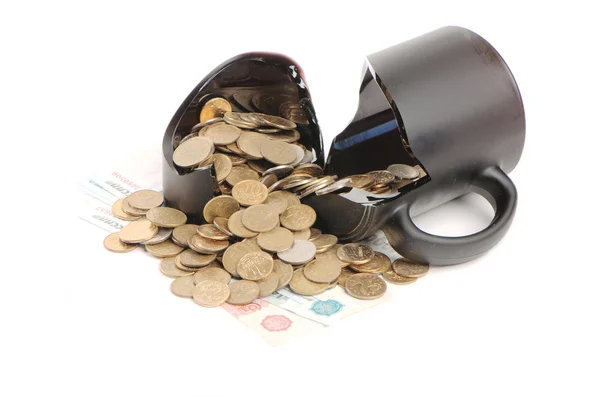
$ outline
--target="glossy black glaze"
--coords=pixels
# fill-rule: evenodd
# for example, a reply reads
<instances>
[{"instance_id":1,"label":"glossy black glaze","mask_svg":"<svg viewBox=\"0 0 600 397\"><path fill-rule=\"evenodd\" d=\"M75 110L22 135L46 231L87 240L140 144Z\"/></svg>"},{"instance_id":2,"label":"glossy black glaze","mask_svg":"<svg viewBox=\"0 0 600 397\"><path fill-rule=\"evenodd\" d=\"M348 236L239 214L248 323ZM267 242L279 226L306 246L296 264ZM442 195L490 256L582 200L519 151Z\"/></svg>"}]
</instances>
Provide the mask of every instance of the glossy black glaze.
<instances>
[{"instance_id":1,"label":"glossy black glaze","mask_svg":"<svg viewBox=\"0 0 600 397\"><path fill-rule=\"evenodd\" d=\"M508 230L515 212L517 199L516 189L506 174L516 166L523 150L525 135L525 121L523 105L517 85L506 63L489 43L471 31L456 27L445 27L369 56L356 117L334 141L327 162L327 173L344 175L384 168L393 163L420 164L429 176L407 187L396 196L378 200L354 189L340 195L312 196L305 201L318 212L321 227L347 240L360 240L383 228L394 249L407 258L436 265L456 264L478 257L498 242ZM496 208L496 215L489 227L479 233L462 237L443 237L427 234L416 227L410 218L471 191L481 194Z\"/></svg>"},{"instance_id":2,"label":"glossy black glaze","mask_svg":"<svg viewBox=\"0 0 600 397\"><path fill-rule=\"evenodd\" d=\"M302 71L296 63L285 56L267 53L250 53L235 57L220 65L195 87L178 109L168 126L163 139L163 187L167 205L181 210L187 214L190 223L203 223L202 210L207 202L214 196L214 191L218 188L214 179L214 167L188 172L174 165L172 159L173 152L178 143L199 120L200 109L207 100L216 96L225 97L234 107L234 111L256 111L280 116L280 109L285 102L301 106L303 114L295 119L301 136L300 142L314 152L317 164L323 165L324 158L321 135L308 90L305 85Z\"/></svg>"}]
</instances>

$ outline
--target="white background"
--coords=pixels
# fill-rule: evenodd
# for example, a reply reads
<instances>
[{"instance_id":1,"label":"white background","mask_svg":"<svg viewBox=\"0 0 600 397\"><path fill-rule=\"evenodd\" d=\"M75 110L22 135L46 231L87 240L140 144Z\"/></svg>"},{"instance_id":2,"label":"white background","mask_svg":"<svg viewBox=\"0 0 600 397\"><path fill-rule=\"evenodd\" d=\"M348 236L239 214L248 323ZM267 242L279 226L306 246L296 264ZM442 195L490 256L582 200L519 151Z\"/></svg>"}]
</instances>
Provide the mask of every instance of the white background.
<instances>
[{"instance_id":1,"label":"white background","mask_svg":"<svg viewBox=\"0 0 600 397\"><path fill-rule=\"evenodd\" d=\"M0 299L0 396L123 396L340 395L599 395L600 356L598 227L599 55L600 30L593 2L404 2L396 1L208 2L187 2L26 2L3 2L0 8L0 97L2 128L3 236ZM433 269L426 278L406 287L391 287L394 300L278 348L272 348L224 311L202 309L169 293L170 280L159 274L156 262L137 252L130 256L107 253L102 247L103 232L74 217L74 177L83 171L104 169L126 157L142 168L156 165L160 158L144 156L148 149L159 147L167 122L191 89L218 64L239 53L259 50L285 53L303 67L327 146L353 116L364 56L445 25L460 25L474 30L494 45L512 69L521 90L526 109L527 136L524 154L512 177L520 193L519 209L507 238L481 259L464 265ZM491 219L491 209L475 196L418 219L419 226L438 233L453 234L477 231Z\"/></svg>"}]
</instances>

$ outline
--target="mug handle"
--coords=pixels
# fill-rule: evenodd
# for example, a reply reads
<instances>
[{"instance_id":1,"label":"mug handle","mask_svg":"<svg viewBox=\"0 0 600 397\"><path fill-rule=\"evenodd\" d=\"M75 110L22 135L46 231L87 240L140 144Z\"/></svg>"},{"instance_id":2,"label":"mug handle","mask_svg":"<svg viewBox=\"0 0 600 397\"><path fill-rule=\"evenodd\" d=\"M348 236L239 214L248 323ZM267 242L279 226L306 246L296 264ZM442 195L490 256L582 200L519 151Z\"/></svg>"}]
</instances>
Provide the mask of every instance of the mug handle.
<instances>
[{"instance_id":1,"label":"mug handle","mask_svg":"<svg viewBox=\"0 0 600 397\"><path fill-rule=\"evenodd\" d=\"M504 171L495 166L486 169L477 176L472 183L470 191L480 194L489 201L495 211L495 215L489 226L483 230L474 234L458 237L448 237L433 235L420 230L414 223L410 216L409 205L402 206L395 212L391 220L383 229L391 244L396 251L406 258L422 263L427 263L431 265L449 265L462 263L479 257L500 241L510 227L516 210L517 200L517 192L514 184Z\"/></svg>"}]
</instances>

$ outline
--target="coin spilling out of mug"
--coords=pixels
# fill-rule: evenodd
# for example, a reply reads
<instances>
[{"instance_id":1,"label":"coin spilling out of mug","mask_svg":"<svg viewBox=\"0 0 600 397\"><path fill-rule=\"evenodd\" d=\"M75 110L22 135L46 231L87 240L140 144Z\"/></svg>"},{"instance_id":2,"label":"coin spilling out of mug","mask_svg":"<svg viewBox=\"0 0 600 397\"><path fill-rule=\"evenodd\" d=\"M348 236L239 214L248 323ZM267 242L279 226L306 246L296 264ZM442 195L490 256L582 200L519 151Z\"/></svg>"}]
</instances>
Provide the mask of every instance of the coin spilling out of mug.
<instances>
[{"instance_id":1,"label":"coin spilling out of mug","mask_svg":"<svg viewBox=\"0 0 600 397\"><path fill-rule=\"evenodd\" d=\"M114 203L112 211L115 216L130 223L118 232L108 236L103 243L112 252L129 252L142 244L151 255L161 258L160 271L166 276L174 279L171 289L176 296L191 298L202 307L215 307L225 303L243 305L287 287L299 295L315 295L339 285L356 299L375 299L384 295L388 283L400 285L412 283L427 273L428 265L417 264L402 258L393 263L386 255L359 243L339 244L337 237L313 228L318 216L311 207L301 203L301 199L311 194L325 194L348 188L363 189L373 193L388 192L403 183L409 183L425 174L418 167L396 164L384 170L349 176L339 180L334 176L326 176L320 166L313 163L314 154L299 143L300 135L295 129L295 123L285 118L257 113L231 112L232 106L223 97L209 102L201 113L201 122L176 146L173 161L187 171L214 165L219 191L205 206L203 213L207 225L188 224L186 215L179 210L163 206L164 198L160 193L149 190L140 191Z\"/></svg>"},{"instance_id":2,"label":"coin spilling out of mug","mask_svg":"<svg viewBox=\"0 0 600 397\"><path fill-rule=\"evenodd\" d=\"M422 167L403 164L391 164L387 170L377 170L362 174L347 176L338 180L338 176L324 175L322 168L312 162L316 157L313 151L300 143L301 134L296 129L296 123L285 118L261 113L232 111L233 107L226 99L217 97L212 99L205 104L201 112L200 122L192 127L188 134L173 141L174 148L173 161L182 173L214 167L219 193L232 195L234 187L244 181L258 181L267 188L267 193L279 190L293 191L300 199L313 194L320 195L355 188L364 190L374 195L383 195L393 193L426 175ZM236 199L242 198L240 204L247 205L246 192L257 187L245 182L243 188L239 188Z\"/></svg>"}]
</instances>

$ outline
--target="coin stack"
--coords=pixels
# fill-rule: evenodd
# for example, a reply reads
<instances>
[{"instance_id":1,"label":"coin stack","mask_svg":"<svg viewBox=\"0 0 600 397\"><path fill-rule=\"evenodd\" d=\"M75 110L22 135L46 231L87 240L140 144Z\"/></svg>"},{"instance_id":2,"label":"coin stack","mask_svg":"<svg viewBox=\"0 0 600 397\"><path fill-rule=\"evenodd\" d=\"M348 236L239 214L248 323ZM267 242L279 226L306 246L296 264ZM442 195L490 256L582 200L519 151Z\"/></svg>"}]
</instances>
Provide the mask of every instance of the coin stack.
<instances>
[{"instance_id":1,"label":"coin stack","mask_svg":"<svg viewBox=\"0 0 600 397\"><path fill-rule=\"evenodd\" d=\"M313 154L296 141L300 138L294 123L284 118L257 113L231 113L231 106L224 98L214 98L207 102L200 115L201 122L177 145L172 160L186 172L214 165L219 191L204 207L203 216L207 223L202 225L188 224L186 215L181 211L163 206L164 198L160 193L149 190L140 190L114 203L112 211L117 218L131 222L118 232L110 235L104 241L105 247L114 252L129 252L142 243L149 253L162 259L160 269L164 275L175 278L170 289L177 296L193 298L200 306L213 307L226 303L244 305L286 287L301 295L315 295L339 284L352 296L359 299L374 299L384 295L387 281L394 284L408 284L427 273L429 267L400 259L392 263L387 256L364 245L354 243L339 245L337 237L314 228L317 216L312 208L301 203L301 199L311 194L323 194L347 187L365 189L375 193L389 191L401 181L410 181L419 177L419 171L407 165L394 165L385 170L350 176L337 181L335 176L325 176L321 167L312 163Z\"/></svg>"}]
</instances>

